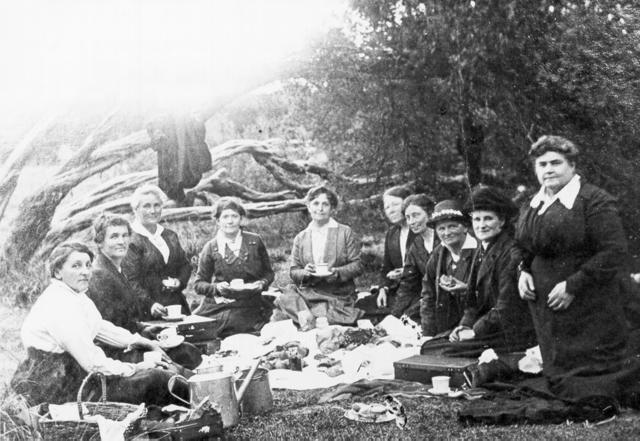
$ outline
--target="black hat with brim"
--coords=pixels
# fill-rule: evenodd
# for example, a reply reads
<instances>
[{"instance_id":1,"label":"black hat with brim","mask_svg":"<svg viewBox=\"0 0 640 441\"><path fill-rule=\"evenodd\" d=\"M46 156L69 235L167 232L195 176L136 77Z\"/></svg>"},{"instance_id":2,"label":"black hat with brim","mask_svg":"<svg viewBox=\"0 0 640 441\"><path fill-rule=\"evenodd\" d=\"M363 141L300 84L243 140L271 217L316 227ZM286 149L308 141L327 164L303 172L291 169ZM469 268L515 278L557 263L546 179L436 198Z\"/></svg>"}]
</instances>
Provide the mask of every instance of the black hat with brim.
<instances>
[{"instance_id":1,"label":"black hat with brim","mask_svg":"<svg viewBox=\"0 0 640 441\"><path fill-rule=\"evenodd\" d=\"M514 202L500 191L494 187L486 186L478 186L472 190L470 197L465 206L466 211L470 213L473 211L480 210L490 211L494 212L506 220L510 220L518 214L518 209Z\"/></svg>"},{"instance_id":2,"label":"black hat with brim","mask_svg":"<svg viewBox=\"0 0 640 441\"><path fill-rule=\"evenodd\" d=\"M459 222L465 225L469 225L469 218L463 209L462 205L457 200L445 200L436 204L432 215L427 224L429 227L434 228L439 222L446 221L454 221Z\"/></svg>"}]
</instances>

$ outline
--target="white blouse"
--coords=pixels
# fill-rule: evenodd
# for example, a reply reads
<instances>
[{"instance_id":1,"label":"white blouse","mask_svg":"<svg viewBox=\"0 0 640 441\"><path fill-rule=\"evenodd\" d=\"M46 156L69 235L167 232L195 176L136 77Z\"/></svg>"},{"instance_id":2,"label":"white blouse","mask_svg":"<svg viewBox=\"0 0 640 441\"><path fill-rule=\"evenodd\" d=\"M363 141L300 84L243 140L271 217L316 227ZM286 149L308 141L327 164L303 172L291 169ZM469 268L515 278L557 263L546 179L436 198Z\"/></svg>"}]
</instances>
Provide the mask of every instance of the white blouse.
<instances>
[{"instance_id":1,"label":"white blouse","mask_svg":"<svg viewBox=\"0 0 640 441\"><path fill-rule=\"evenodd\" d=\"M325 250L329 228L337 228L338 226L337 222L331 217L326 224L320 227L316 227L311 224L309 226L311 233L312 251L313 259L315 264L324 263Z\"/></svg>"},{"instance_id":2,"label":"white blouse","mask_svg":"<svg viewBox=\"0 0 640 441\"><path fill-rule=\"evenodd\" d=\"M78 293L59 280L52 279L50 284L33 305L22 326L21 335L24 346L54 353L62 353L67 352L88 372L96 371L109 375L129 376L135 373L135 365L108 358L102 349L94 344L94 339L115 347L126 348L135 341L136 337L125 329L116 326L110 322L103 319L92 300L84 293Z\"/></svg>"},{"instance_id":3,"label":"white blouse","mask_svg":"<svg viewBox=\"0 0 640 441\"><path fill-rule=\"evenodd\" d=\"M144 227L141 223L137 221L132 222L131 227L133 231L149 239L150 242L156 247L163 257L164 262L167 263L169 258L170 252L169 246L161 235L164 229L161 225L157 224L155 233L152 233Z\"/></svg>"}]
</instances>

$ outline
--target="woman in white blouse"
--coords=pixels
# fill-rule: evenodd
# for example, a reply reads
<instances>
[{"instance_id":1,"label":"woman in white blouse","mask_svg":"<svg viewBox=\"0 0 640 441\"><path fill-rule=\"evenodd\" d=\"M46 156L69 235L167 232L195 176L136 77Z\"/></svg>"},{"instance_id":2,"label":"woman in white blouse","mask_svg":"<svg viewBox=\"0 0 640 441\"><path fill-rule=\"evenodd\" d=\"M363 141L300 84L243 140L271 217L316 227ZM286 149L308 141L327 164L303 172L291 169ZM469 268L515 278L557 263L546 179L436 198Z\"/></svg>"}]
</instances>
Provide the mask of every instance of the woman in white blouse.
<instances>
[{"instance_id":1,"label":"woman in white blouse","mask_svg":"<svg viewBox=\"0 0 640 441\"><path fill-rule=\"evenodd\" d=\"M88 247L80 243L64 243L56 248L50 256L49 265L52 279L50 284L33 305L22 326L21 337L28 354L27 359L20 364L11 382L13 389L24 396L33 405L41 402L56 403L73 401L82 380L88 372L97 371L108 376L108 398L113 401L154 404L166 404L173 401L165 386L172 373L165 369L169 360L157 343L118 327L103 319L94 304L86 295L93 256ZM162 361L152 362L126 363L107 357L101 348L95 344L94 340L113 347L128 349L135 349L160 352Z\"/></svg>"}]
</instances>

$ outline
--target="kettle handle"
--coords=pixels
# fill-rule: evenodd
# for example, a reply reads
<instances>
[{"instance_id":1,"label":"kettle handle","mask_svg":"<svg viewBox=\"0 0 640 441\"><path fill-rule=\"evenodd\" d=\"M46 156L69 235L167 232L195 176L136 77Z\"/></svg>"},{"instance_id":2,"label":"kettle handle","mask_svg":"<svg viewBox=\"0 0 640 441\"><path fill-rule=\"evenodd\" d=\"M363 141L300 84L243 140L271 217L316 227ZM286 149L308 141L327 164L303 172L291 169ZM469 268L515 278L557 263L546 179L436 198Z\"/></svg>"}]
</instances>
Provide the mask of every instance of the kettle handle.
<instances>
[{"instance_id":1,"label":"kettle handle","mask_svg":"<svg viewBox=\"0 0 640 441\"><path fill-rule=\"evenodd\" d=\"M191 390L188 386L189 384L188 380L184 377L180 375L176 374L169 378L167 384L168 390L171 395L176 398L182 402L187 404L187 406L191 406L191 403L173 392L174 387L177 380L184 381L182 382L186 383L189 391L189 395L190 395L189 399L191 399Z\"/></svg>"},{"instance_id":2,"label":"kettle handle","mask_svg":"<svg viewBox=\"0 0 640 441\"><path fill-rule=\"evenodd\" d=\"M260 357L252 366L243 382L240 387L237 391L237 399L238 403L241 403L245 392L250 383L262 360Z\"/></svg>"}]
</instances>

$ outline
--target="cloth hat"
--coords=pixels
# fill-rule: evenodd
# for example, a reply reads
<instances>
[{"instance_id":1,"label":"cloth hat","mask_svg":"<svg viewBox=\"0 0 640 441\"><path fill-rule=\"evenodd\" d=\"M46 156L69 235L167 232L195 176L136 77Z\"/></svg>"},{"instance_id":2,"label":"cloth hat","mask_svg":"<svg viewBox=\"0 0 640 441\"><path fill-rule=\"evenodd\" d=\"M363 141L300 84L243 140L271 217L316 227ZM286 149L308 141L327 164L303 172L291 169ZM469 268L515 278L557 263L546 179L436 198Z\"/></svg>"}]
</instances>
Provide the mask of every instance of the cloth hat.
<instances>
[{"instance_id":1,"label":"cloth hat","mask_svg":"<svg viewBox=\"0 0 640 441\"><path fill-rule=\"evenodd\" d=\"M497 188L488 186L478 186L473 189L465 206L466 211L469 213L474 210L483 210L492 211L496 213L501 217L509 221L518 214L518 209L511 199L510 199L499 190Z\"/></svg>"},{"instance_id":2,"label":"cloth hat","mask_svg":"<svg viewBox=\"0 0 640 441\"><path fill-rule=\"evenodd\" d=\"M461 203L455 200L443 200L437 204L436 204L432 215L427 224L429 227L434 228L437 223L446 220L452 220L460 222L465 225L469 225L469 219L464 211Z\"/></svg>"}]
</instances>

